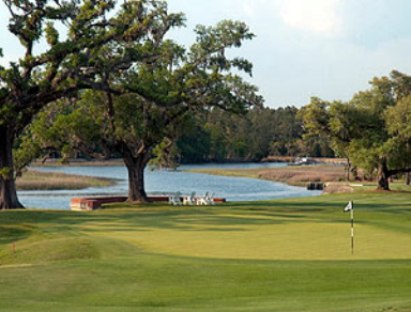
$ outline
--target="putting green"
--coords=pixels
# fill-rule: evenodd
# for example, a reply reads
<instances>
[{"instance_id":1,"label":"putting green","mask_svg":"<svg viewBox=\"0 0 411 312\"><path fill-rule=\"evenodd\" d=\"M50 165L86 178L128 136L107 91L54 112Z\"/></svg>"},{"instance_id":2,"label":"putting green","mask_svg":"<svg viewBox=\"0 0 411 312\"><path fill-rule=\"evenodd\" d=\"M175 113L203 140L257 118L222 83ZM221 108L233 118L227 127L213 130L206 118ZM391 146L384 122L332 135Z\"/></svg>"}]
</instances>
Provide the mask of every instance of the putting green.
<instances>
[{"instance_id":1,"label":"putting green","mask_svg":"<svg viewBox=\"0 0 411 312\"><path fill-rule=\"evenodd\" d=\"M0 311L150 311L271 311L354 312L411 311L411 193L359 193L267 202L239 203L213 207L174 207L158 205L143 207L134 207L123 204L110 209L84 213L57 211L13 211L0 213ZM353 196L355 201L356 230L355 255L350 254L350 214L343 214L342 209Z\"/></svg>"},{"instance_id":2,"label":"putting green","mask_svg":"<svg viewBox=\"0 0 411 312\"><path fill-rule=\"evenodd\" d=\"M295 216L291 218L281 217L265 217L249 215L223 214L204 214L198 213L195 217L182 213L177 219L173 220L173 228L162 228L146 226L137 226L133 229L124 230L119 223L120 232L114 229L107 233L105 225L101 228L97 226L92 227L101 235L130 243L147 252L183 256L207 258L235 259L276 260L346 260L353 259L358 260L381 259L411 259L411 234L398 231L391 231L377 226L361 224L355 225L355 253L351 255L350 225L348 218L346 223L323 220L301 220L295 221Z\"/></svg>"}]
</instances>

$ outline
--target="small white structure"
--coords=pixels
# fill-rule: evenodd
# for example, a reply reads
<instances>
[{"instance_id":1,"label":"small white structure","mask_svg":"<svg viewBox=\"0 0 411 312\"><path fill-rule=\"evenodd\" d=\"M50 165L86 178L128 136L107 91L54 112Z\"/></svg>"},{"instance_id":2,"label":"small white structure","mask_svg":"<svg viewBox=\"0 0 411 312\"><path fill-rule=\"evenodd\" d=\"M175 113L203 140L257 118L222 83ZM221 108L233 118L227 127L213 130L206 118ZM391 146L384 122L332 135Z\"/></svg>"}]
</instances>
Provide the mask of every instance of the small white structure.
<instances>
[{"instance_id":1,"label":"small white structure","mask_svg":"<svg viewBox=\"0 0 411 312\"><path fill-rule=\"evenodd\" d=\"M214 193L211 194L211 196L208 192L202 197L197 198L197 205L213 205L215 204L214 199Z\"/></svg>"},{"instance_id":2,"label":"small white structure","mask_svg":"<svg viewBox=\"0 0 411 312\"><path fill-rule=\"evenodd\" d=\"M184 196L183 199L183 205L196 205L196 200L197 200L195 196L196 193L194 192L192 192L192 194L188 196Z\"/></svg>"},{"instance_id":3,"label":"small white structure","mask_svg":"<svg viewBox=\"0 0 411 312\"><path fill-rule=\"evenodd\" d=\"M169 204L172 205L182 205L181 198L181 194L182 193L178 192L176 194L169 196Z\"/></svg>"},{"instance_id":4,"label":"small white structure","mask_svg":"<svg viewBox=\"0 0 411 312\"><path fill-rule=\"evenodd\" d=\"M222 203L226 202L225 198L214 198L214 193L212 193L206 192L204 196L196 196L196 192L192 192L191 195L183 196L179 191L178 193L171 195L169 195L168 200L169 204L177 206L178 205L215 205L217 201L218 203Z\"/></svg>"}]
</instances>

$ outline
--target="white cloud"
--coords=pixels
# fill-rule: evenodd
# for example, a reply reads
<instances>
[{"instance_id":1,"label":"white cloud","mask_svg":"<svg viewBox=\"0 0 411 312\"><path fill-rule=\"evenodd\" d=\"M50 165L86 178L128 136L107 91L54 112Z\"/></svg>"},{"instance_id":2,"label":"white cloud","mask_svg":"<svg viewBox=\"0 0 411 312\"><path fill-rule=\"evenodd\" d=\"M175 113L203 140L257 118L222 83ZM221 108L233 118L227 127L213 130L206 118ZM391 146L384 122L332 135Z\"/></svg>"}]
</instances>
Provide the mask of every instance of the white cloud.
<instances>
[{"instance_id":1,"label":"white cloud","mask_svg":"<svg viewBox=\"0 0 411 312\"><path fill-rule=\"evenodd\" d=\"M330 36L341 35L343 28L343 22L342 9L344 4L344 0L241 0L237 0L239 7L244 15L256 19L267 18L280 20L282 23L291 28L315 34ZM233 4L233 0L225 0L233 7L237 7Z\"/></svg>"},{"instance_id":2,"label":"white cloud","mask_svg":"<svg viewBox=\"0 0 411 312\"><path fill-rule=\"evenodd\" d=\"M269 0L245 0L243 1L242 2L242 9L245 14L252 17L256 17L261 13L260 10L265 11L270 4ZM272 1L271 1L272 4L274 2Z\"/></svg>"},{"instance_id":3,"label":"white cloud","mask_svg":"<svg viewBox=\"0 0 411 312\"><path fill-rule=\"evenodd\" d=\"M340 5L342 1L340 0L283 0L279 2L280 15L284 23L290 27L319 34L332 35L340 33L342 30L342 18L339 12Z\"/></svg>"}]
</instances>

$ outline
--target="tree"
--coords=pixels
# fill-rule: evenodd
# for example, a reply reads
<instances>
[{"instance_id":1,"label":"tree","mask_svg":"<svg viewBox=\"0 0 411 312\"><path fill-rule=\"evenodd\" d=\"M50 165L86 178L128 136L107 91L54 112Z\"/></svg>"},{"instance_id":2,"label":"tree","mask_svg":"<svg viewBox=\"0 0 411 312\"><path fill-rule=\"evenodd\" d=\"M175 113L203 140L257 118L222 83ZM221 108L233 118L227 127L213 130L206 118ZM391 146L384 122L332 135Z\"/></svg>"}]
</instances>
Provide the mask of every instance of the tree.
<instances>
[{"instance_id":1,"label":"tree","mask_svg":"<svg viewBox=\"0 0 411 312\"><path fill-rule=\"evenodd\" d=\"M388 108L385 114L385 121L389 138L385 144L386 151L389 156L389 162L388 166L392 169L385 173L388 177L403 173L407 173L407 184L409 184L409 174L411 171L411 160L410 162L411 151L411 95L406 95L397 102L395 106Z\"/></svg>"},{"instance_id":2,"label":"tree","mask_svg":"<svg viewBox=\"0 0 411 312\"><path fill-rule=\"evenodd\" d=\"M349 103L334 102L328 103L315 98L304 110L305 127L309 134L323 134L332 142L332 146L337 155L343 155L351 160L353 164L366 170L370 173L377 172L378 190L389 190L389 178L398 174L411 172L409 161L410 155L411 132L409 132L411 84L411 77L394 70L389 77L375 78L371 81L371 89L357 93Z\"/></svg>"},{"instance_id":3,"label":"tree","mask_svg":"<svg viewBox=\"0 0 411 312\"><path fill-rule=\"evenodd\" d=\"M80 89L97 89L111 92L100 76L101 70L106 65L99 56L106 49L115 46L117 51L112 57L110 65L111 73L128 69L136 61L146 57L135 53L134 47L157 26L159 18L168 19L165 9L166 5L163 1L149 0L141 0L126 2L116 11L116 0L98 0L70 1L44 0L37 1L23 0L18 1L2 0L10 13L9 29L20 41L24 50L24 56L17 62L10 63L8 68L0 67L0 209L19 208L23 206L18 201L15 185L14 163L12 147L30 123L35 115L48 104L61 98L74 96ZM48 44L44 52L36 53L35 47L42 39L46 39ZM170 28L173 22L180 23L182 16L178 14L171 16ZM59 33L55 24L66 27L66 33Z\"/></svg>"},{"instance_id":4,"label":"tree","mask_svg":"<svg viewBox=\"0 0 411 312\"><path fill-rule=\"evenodd\" d=\"M361 92L354 96L351 102L357 109L357 116L362 116L357 125L359 134L353 139L351 150L355 152L355 161L369 170L377 170L378 189L383 190L389 190L389 179L393 176L403 173L411 172L411 169L407 160L410 156L410 152L408 148L411 138L411 134L407 130L407 119L410 116L408 108L409 97L411 93L411 77L397 71L393 71L389 77L375 78L371 81L372 88L364 92Z\"/></svg>"},{"instance_id":5,"label":"tree","mask_svg":"<svg viewBox=\"0 0 411 312\"><path fill-rule=\"evenodd\" d=\"M134 111L142 118L140 125L145 125L133 138L138 140L132 144L121 144L121 148L117 147L117 151L121 152L129 174L129 201L143 202L147 200L144 185L144 170L148 162L153 156L153 151L156 146L166 140L174 141L180 132L181 125L187 115L217 107L236 113L244 112L249 106L261 104L262 98L256 94L257 88L247 83L237 75L231 74L232 68L251 74L252 65L247 60L240 58L229 59L226 55L227 49L241 46L243 41L253 37L245 23L226 20L219 23L214 27L199 26L195 29L197 40L188 51L168 40L159 39L152 54L158 54L154 61L141 64L122 78L121 83L122 88L128 92L150 94L142 99L142 107ZM137 129L136 123L130 125ZM122 122L127 118L123 115Z\"/></svg>"},{"instance_id":6,"label":"tree","mask_svg":"<svg viewBox=\"0 0 411 312\"><path fill-rule=\"evenodd\" d=\"M205 162L209 160L209 154L211 146L211 136L209 130L205 126L207 119L207 114L196 114L192 118L188 118L183 132L178 138L176 144L178 157L180 163L198 163Z\"/></svg>"},{"instance_id":7,"label":"tree","mask_svg":"<svg viewBox=\"0 0 411 312\"><path fill-rule=\"evenodd\" d=\"M251 106L260 104L262 100L256 93L257 89L230 72L234 69L251 73L251 64L242 58L226 58L226 52L228 48L241 46L242 41L253 37L245 24L240 22L224 21L213 27L196 27L197 41L188 51L170 40L163 39L168 26L161 18L157 23L158 30L155 36L149 37L134 49L134 53L146 55L145 59L137 63L130 69L119 74L111 70L110 64L113 58L111 49L98 56L104 60L105 67L100 70L103 83L109 91L91 91L79 93L79 99L69 112L64 115L64 107L55 118L41 118L46 122L52 122L46 128L62 127L57 131L66 134L64 141L71 142L72 148L87 154L94 153L98 147L103 151L119 154L123 159L128 172L129 184L128 200L135 202L147 202L147 197L144 185L144 169L153 156L155 148L167 141L172 142L181 132L181 126L188 115L218 107L231 112L241 113ZM43 141L42 147L46 147L50 142ZM50 110L45 110L44 114L50 117ZM66 118L65 122L58 122L60 118ZM40 132L35 137L45 137ZM92 146L93 141L98 146ZM75 126L69 126L74 122ZM91 146L91 150L86 149Z\"/></svg>"},{"instance_id":8,"label":"tree","mask_svg":"<svg viewBox=\"0 0 411 312\"><path fill-rule=\"evenodd\" d=\"M298 116L298 110L294 107L287 106L287 107L277 109L272 111L273 122L271 133L272 131L272 149L271 153L275 154L279 154L285 156L295 156L300 152L297 146L297 142L302 136L302 123Z\"/></svg>"},{"instance_id":9,"label":"tree","mask_svg":"<svg viewBox=\"0 0 411 312\"><path fill-rule=\"evenodd\" d=\"M406 94L397 104L397 105L388 109L385 116L386 122L388 126L388 131L391 136L390 141L387 145L391 151L397 151L397 163L401 165L404 168L411 168L411 162L410 158L411 152L411 96ZM406 184L410 185L411 176L410 172L406 172Z\"/></svg>"},{"instance_id":10,"label":"tree","mask_svg":"<svg viewBox=\"0 0 411 312\"><path fill-rule=\"evenodd\" d=\"M249 159L254 160L259 160L270 155L271 151L272 144L275 139L275 133L277 128L276 111L272 109L268 108L261 108L257 107L252 110L247 114L247 118L249 121L249 123L245 125L246 129L243 132L246 137L245 141L247 142Z\"/></svg>"}]
</instances>

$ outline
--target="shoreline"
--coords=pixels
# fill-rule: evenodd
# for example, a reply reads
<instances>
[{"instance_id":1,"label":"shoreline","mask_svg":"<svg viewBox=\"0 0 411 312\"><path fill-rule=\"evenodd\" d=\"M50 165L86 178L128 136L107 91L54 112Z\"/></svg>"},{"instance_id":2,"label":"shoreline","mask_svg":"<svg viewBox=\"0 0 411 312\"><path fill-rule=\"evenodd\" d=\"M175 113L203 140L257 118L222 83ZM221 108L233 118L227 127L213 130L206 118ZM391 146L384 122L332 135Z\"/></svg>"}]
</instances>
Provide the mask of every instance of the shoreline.
<instances>
[{"instance_id":1,"label":"shoreline","mask_svg":"<svg viewBox=\"0 0 411 312\"><path fill-rule=\"evenodd\" d=\"M289 166L276 168L233 169L211 168L183 170L189 172L224 176L239 177L245 177L283 183L291 186L306 187L308 183L326 183L330 182L339 183L345 182L345 174L344 167L340 165L335 165L339 162L335 160L337 162L331 162L327 164L317 165ZM121 159L112 159L114 160L100 161L76 160L72 161L68 164L63 164L56 160L48 161L44 164L40 164L36 162L32 164L30 169L23 176L23 181L27 178L27 174L35 173L36 177L40 177L42 181L36 181L32 178L30 183L19 183L19 190L61 190L65 189L72 190L79 190L89 187L114 185L115 181L108 178L102 178L90 176L85 178L84 176L59 173L54 173L50 174L35 170L35 167L93 167L124 166ZM45 182L51 175L54 182ZM249 164L256 162L247 162ZM262 164L268 162L259 162ZM281 158L284 162L285 158Z\"/></svg>"},{"instance_id":2,"label":"shoreline","mask_svg":"<svg viewBox=\"0 0 411 312\"><path fill-rule=\"evenodd\" d=\"M325 164L323 165L312 165L294 166L253 169L197 169L189 170L189 172L216 175L238 177L245 177L265 180L283 183L291 186L306 187L310 183L324 183L324 194L343 193L350 193L358 191L374 191L378 193L376 181L363 180L359 181L347 181L345 169L343 166L331 164ZM411 192L411 186L407 185L401 179L390 183L391 191L407 192Z\"/></svg>"},{"instance_id":3,"label":"shoreline","mask_svg":"<svg viewBox=\"0 0 411 312\"><path fill-rule=\"evenodd\" d=\"M30 165L36 167L59 166L124 166L124 162L120 157L115 159L101 160L91 159L93 160L81 159L70 159L68 163L62 163L60 159L49 159L45 162L38 160L35 161ZM179 165L202 165L217 164L221 165L228 164L245 164L262 163L260 164L269 163L293 163L297 161L301 157L289 156L269 156L258 161L237 159L221 161L220 162L212 161L203 162L195 163L183 163ZM333 165L342 166L346 164L346 160L342 158L333 158L309 157L309 159L313 160L316 164L321 165Z\"/></svg>"}]
</instances>

